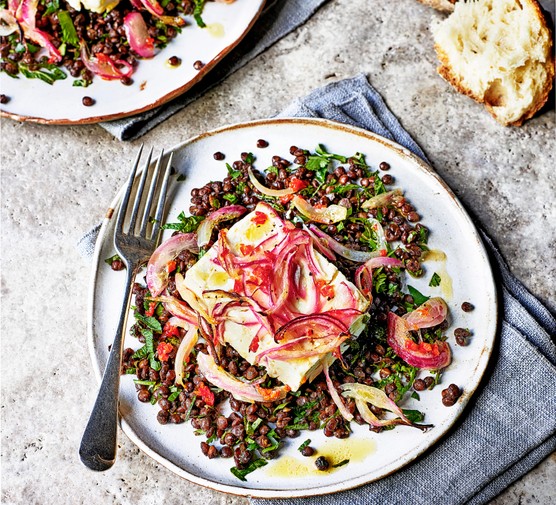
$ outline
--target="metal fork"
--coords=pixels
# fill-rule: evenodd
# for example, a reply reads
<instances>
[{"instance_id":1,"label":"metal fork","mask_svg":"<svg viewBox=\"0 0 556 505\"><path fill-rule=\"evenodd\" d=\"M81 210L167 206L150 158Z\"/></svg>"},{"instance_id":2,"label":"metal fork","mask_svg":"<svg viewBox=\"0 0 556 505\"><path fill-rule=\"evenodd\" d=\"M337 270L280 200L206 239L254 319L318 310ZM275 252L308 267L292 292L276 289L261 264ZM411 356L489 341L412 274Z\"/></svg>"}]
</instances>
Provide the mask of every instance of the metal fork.
<instances>
[{"instance_id":1,"label":"metal fork","mask_svg":"<svg viewBox=\"0 0 556 505\"><path fill-rule=\"evenodd\" d=\"M115 462L117 449L118 413L120 374L124 335L128 317L132 282L140 268L149 258L157 246L159 239L160 224L162 220L172 158L170 153L161 181L159 181L164 152L162 151L156 164L145 203L143 204L143 195L150 167L152 154L151 150L139 182L132 210L129 219L128 231L124 231L128 207L143 147L142 145L130 174L125 194L122 200L117 218L114 240L115 249L125 264L127 273L123 303L118 326L95 404L82 438L79 453L82 463L89 468L96 471L108 470ZM155 218L151 231L147 234L151 220L150 212L158 187L160 188ZM138 214L143 207L142 217Z\"/></svg>"}]
</instances>

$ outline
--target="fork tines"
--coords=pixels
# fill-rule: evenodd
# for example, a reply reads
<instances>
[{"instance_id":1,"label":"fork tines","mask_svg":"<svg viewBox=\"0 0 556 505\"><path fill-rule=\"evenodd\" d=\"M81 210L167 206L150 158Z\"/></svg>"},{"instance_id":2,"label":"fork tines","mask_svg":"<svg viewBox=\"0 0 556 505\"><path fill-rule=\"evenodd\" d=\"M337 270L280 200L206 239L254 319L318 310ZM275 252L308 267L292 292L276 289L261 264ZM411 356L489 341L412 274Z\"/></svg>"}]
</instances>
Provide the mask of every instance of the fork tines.
<instances>
[{"instance_id":1,"label":"fork tines","mask_svg":"<svg viewBox=\"0 0 556 505\"><path fill-rule=\"evenodd\" d=\"M151 162L153 152L151 148L137 187L133 207L129 219L128 232L124 230L128 206L132 194L143 149L141 145L128 179L127 188L121 203L116 225L116 233L126 234L132 236L138 236L144 239L156 240L163 216L165 199L171 167L173 152L169 155L161 182L159 181L164 155L163 149L157 160L151 178L147 198L144 202L143 195L148 178L152 171ZM158 195L158 201L155 216L150 215L154 200ZM148 226L152 221L152 228L149 238L147 234ZM141 226L137 232L137 225Z\"/></svg>"}]
</instances>

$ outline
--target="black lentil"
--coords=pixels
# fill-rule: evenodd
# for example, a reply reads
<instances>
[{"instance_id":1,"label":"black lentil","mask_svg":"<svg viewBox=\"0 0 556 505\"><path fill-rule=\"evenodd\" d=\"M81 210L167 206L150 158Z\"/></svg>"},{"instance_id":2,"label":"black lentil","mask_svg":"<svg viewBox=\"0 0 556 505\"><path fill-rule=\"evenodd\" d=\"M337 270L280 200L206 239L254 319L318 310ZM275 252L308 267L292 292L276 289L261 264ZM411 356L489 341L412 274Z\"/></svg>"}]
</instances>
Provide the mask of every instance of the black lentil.
<instances>
[{"instance_id":1,"label":"black lentil","mask_svg":"<svg viewBox=\"0 0 556 505\"><path fill-rule=\"evenodd\" d=\"M474 306L472 303L468 302L463 302L461 306L462 310L465 312L470 312L474 310Z\"/></svg>"},{"instance_id":2,"label":"black lentil","mask_svg":"<svg viewBox=\"0 0 556 505\"><path fill-rule=\"evenodd\" d=\"M315 461L315 465L319 471L327 471L330 465L327 459L323 456L319 456Z\"/></svg>"},{"instance_id":3,"label":"black lentil","mask_svg":"<svg viewBox=\"0 0 556 505\"><path fill-rule=\"evenodd\" d=\"M95 104L95 100L92 98L88 96L84 96L82 99L82 101L83 105L88 107L93 105Z\"/></svg>"}]
</instances>

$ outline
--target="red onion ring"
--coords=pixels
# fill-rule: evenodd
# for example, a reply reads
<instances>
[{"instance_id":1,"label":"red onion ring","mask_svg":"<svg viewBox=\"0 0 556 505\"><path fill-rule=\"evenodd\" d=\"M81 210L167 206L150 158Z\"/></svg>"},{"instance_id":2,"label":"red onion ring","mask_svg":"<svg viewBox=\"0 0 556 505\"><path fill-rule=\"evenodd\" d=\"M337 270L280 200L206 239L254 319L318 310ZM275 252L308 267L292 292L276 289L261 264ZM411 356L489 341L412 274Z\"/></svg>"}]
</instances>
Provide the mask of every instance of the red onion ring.
<instances>
[{"instance_id":1,"label":"red onion ring","mask_svg":"<svg viewBox=\"0 0 556 505\"><path fill-rule=\"evenodd\" d=\"M140 56L144 58L152 58L155 52L154 43L154 39L148 35L147 27L142 15L138 12L130 12L125 16L123 21L126 37L132 50Z\"/></svg>"},{"instance_id":2,"label":"red onion ring","mask_svg":"<svg viewBox=\"0 0 556 505\"><path fill-rule=\"evenodd\" d=\"M155 251L152 255L147 265L146 278L147 285L153 297L158 296L165 288L168 282L169 274L167 267L168 263L176 258L182 251L187 250L195 254L198 253L197 241L195 233L188 233L175 235L162 243Z\"/></svg>"},{"instance_id":3,"label":"red onion ring","mask_svg":"<svg viewBox=\"0 0 556 505\"><path fill-rule=\"evenodd\" d=\"M240 205L229 205L221 208L210 213L208 217L202 221L197 230L197 243L200 248L208 244L210 241L213 229L218 224L223 221L235 219L247 212L246 208Z\"/></svg>"},{"instance_id":4,"label":"red onion ring","mask_svg":"<svg viewBox=\"0 0 556 505\"><path fill-rule=\"evenodd\" d=\"M387 341L390 346L398 356L410 365L422 369L435 370L444 368L450 364L451 360L451 352L448 343L444 341L440 341L430 344L425 342L417 343L413 341L409 335L410 327L408 322L404 319L391 312L388 314L387 329Z\"/></svg>"}]
</instances>

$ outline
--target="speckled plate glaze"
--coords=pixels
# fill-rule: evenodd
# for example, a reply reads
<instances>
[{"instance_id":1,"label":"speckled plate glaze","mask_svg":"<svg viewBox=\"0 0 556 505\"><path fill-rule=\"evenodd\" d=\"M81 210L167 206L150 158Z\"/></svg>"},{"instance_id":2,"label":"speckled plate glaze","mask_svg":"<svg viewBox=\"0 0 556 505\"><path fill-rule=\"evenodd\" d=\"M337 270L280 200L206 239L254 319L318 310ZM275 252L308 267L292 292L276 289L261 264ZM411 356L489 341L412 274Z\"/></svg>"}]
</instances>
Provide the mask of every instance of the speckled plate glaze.
<instances>
[{"instance_id":1,"label":"speckled plate glaze","mask_svg":"<svg viewBox=\"0 0 556 505\"><path fill-rule=\"evenodd\" d=\"M174 220L181 210L188 211L190 190L212 180L221 180L226 174L225 161L215 161L212 154L220 150L230 163L239 158L242 151L252 151L256 157L255 166L266 168L275 154L288 157L291 144L312 150L321 142L329 151L347 155L362 151L371 166L376 168L382 160L393 166L390 172L430 229L429 247L446 252L447 262L425 261L426 273L422 279L411 279L411 284L424 293L443 296L440 288L427 287L434 271L452 279L452 296L446 297L450 310L451 327L447 332L454 356L453 363L443 375L442 385L457 384L465 391L455 406L448 408L441 404L441 387L421 393L421 401L409 399L403 408L416 408L426 413L425 422L435 426L426 433L405 426L377 434L352 422L353 434L346 440L328 439L320 431L302 433L298 439L288 439L280 457L246 477L248 482L241 482L229 471L234 461L227 459L208 459L202 455L199 445L201 440L189 424L161 426L156 419L158 408L138 402L132 376L123 376L121 387L121 425L123 430L142 450L175 473L191 481L217 490L246 496L269 497L299 497L332 493L362 485L393 473L415 459L447 433L462 412L480 382L493 348L497 326L497 306L495 285L487 256L473 223L451 191L432 169L404 148L366 131L324 120L292 119L274 119L230 126L195 137L174 148L174 166L186 179L174 184L169 201L168 220ZM112 242L115 222L107 216L102 226L95 254L90 295L89 324L89 341L94 367L99 378L107 360L108 351L118 319L124 276L112 271L103 261L114 253ZM327 455L333 464L349 458L350 463L328 472L318 472L313 464L317 454ZM456 327L471 328L474 335L467 347L455 346L453 331ZM318 452L311 458L303 458L296 448L308 437ZM466 314L460 308L463 301L473 302L475 310ZM271 144L265 149L256 148L257 139L263 138ZM126 345L137 349L141 343L128 336ZM121 191L110 208L117 209Z\"/></svg>"},{"instance_id":2,"label":"speckled plate glaze","mask_svg":"<svg viewBox=\"0 0 556 505\"><path fill-rule=\"evenodd\" d=\"M96 77L91 85L86 88L73 86L74 78L70 77L50 85L38 79L12 78L4 72L0 73L0 90L11 99L8 103L0 106L0 115L21 121L29 121L48 124L77 124L94 123L134 115L161 105L185 92L198 82L238 44L252 27L262 10L265 0L237 0L233 3L207 2L202 16L208 28L199 28L191 15L186 18L188 24L177 37L151 59L141 60L132 77L134 83L128 87L117 81L109 81ZM181 64L174 68L166 62L172 55L181 58ZM85 95L96 100L93 106L84 106L81 101ZM196 70L193 65L198 60L205 64L202 69Z\"/></svg>"}]
</instances>

